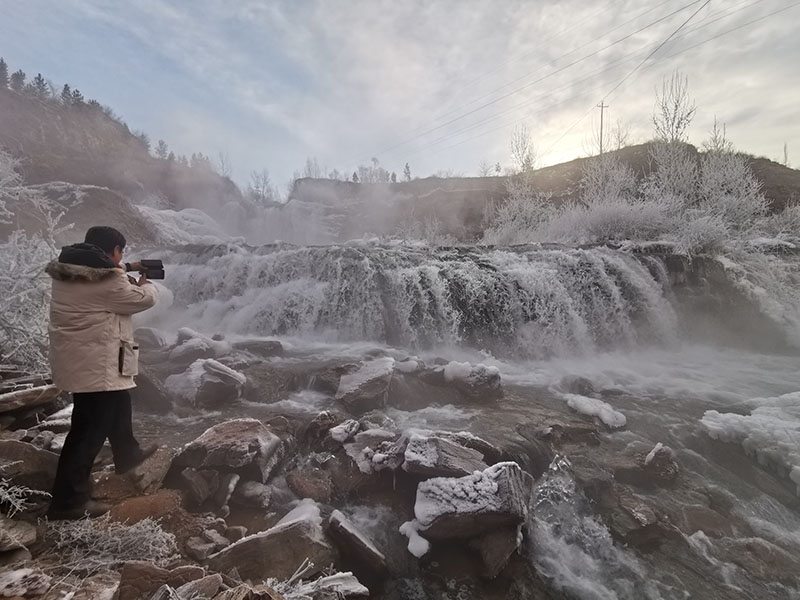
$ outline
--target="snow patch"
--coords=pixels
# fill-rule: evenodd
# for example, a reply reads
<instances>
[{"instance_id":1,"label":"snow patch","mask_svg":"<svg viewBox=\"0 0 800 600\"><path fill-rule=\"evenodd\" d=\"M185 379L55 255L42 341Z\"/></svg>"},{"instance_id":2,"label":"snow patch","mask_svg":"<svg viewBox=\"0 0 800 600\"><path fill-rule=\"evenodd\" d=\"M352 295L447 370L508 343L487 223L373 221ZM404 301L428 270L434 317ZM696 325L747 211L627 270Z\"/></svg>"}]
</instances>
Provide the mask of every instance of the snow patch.
<instances>
[{"instance_id":1,"label":"snow patch","mask_svg":"<svg viewBox=\"0 0 800 600\"><path fill-rule=\"evenodd\" d=\"M581 414L599 418L604 424L611 428L615 429L624 427L626 424L626 417L621 413L613 409L611 405L601 400L576 394L569 394L565 393L561 394L566 400L569 407Z\"/></svg>"}]
</instances>

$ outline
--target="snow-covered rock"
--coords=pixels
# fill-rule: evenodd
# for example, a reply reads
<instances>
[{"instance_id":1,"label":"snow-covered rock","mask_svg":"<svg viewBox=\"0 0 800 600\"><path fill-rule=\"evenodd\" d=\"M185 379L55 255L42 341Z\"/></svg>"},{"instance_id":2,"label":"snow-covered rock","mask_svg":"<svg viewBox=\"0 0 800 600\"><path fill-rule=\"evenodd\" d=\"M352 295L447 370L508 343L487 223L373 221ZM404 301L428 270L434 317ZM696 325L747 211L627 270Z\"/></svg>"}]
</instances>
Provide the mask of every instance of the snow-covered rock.
<instances>
[{"instance_id":1,"label":"snow-covered rock","mask_svg":"<svg viewBox=\"0 0 800 600\"><path fill-rule=\"evenodd\" d=\"M222 406L241 398L246 379L244 375L212 359L198 359L187 368L183 373L169 376L164 384L168 391L184 402L196 406L212 408Z\"/></svg>"},{"instance_id":2,"label":"snow-covered rock","mask_svg":"<svg viewBox=\"0 0 800 600\"><path fill-rule=\"evenodd\" d=\"M520 525L527 518L528 502L531 491L519 466L512 462L497 464L467 476L458 478L434 478L421 482L418 486L414 512L420 530L425 537L433 539L462 538L473 538L503 527Z\"/></svg>"},{"instance_id":3,"label":"snow-covered rock","mask_svg":"<svg viewBox=\"0 0 800 600\"><path fill-rule=\"evenodd\" d=\"M589 416L596 417L608 427L612 429L617 429L625 427L626 423L626 418L623 414L616 410L608 403L598 399L577 394L562 394L566 401L568 406L579 413Z\"/></svg>"},{"instance_id":4,"label":"snow-covered rock","mask_svg":"<svg viewBox=\"0 0 800 600\"><path fill-rule=\"evenodd\" d=\"M478 471L484 470L487 466L483 460L483 455L477 451L439 437L428 436L415 433L410 436L404 455L403 470L409 473L432 477L459 477Z\"/></svg>"},{"instance_id":5,"label":"snow-covered rock","mask_svg":"<svg viewBox=\"0 0 800 600\"><path fill-rule=\"evenodd\" d=\"M197 469L213 469L225 471L235 471L248 479L266 482L281 456L282 442L266 425L255 419L234 419L214 426L208 429L199 437L185 446L175 458L173 464L178 467L191 467Z\"/></svg>"}]
</instances>

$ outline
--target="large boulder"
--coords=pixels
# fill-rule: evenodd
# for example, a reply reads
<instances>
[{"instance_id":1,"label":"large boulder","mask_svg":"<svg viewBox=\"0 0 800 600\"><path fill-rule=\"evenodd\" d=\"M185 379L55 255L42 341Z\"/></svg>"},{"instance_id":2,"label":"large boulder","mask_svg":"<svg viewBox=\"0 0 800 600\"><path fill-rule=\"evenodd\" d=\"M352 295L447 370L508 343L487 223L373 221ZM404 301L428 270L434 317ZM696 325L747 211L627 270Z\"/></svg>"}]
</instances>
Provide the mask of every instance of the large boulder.
<instances>
[{"instance_id":1,"label":"large boulder","mask_svg":"<svg viewBox=\"0 0 800 600\"><path fill-rule=\"evenodd\" d=\"M513 554L519 548L522 536L520 526L512 526L498 529L481 537L470 540L469 546L478 553L483 565L482 576L491 579L495 578L505 567Z\"/></svg>"},{"instance_id":2,"label":"large boulder","mask_svg":"<svg viewBox=\"0 0 800 600\"><path fill-rule=\"evenodd\" d=\"M253 339L234 342L232 345L234 350L244 351L262 358L268 358L283 355L283 346L278 340L269 340Z\"/></svg>"},{"instance_id":3,"label":"large boulder","mask_svg":"<svg viewBox=\"0 0 800 600\"><path fill-rule=\"evenodd\" d=\"M131 399L137 410L142 410L158 414L165 414L170 412L172 408L172 401L170 392L156 370L152 367L140 361L139 366L139 372L135 379L136 387L130 390Z\"/></svg>"},{"instance_id":4,"label":"large boulder","mask_svg":"<svg viewBox=\"0 0 800 600\"><path fill-rule=\"evenodd\" d=\"M25 486L33 489L49 491L54 480L58 462L58 454L37 448L31 444L15 440L0 440L0 466L3 477L10 480L13 484Z\"/></svg>"},{"instance_id":5,"label":"large boulder","mask_svg":"<svg viewBox=\"0 0 800 600\"><path fill-rule=\"evenodd\" d=\"M245 479L266 482L281 457L282 441L268 427L258 420L245 418L227 421L207 429L203 434L183 448L173 462L176 467L191 467L195 469L213 469L239 473Z\"/></svg>"},{"instance_id":6,"label":"large boulder","mask_svg":"<svg viewBox=\"0 0 800 600\"><path fill-rule=\"evenodd\" d=\"M377 408L386 407L389 389L394 369L395 360L387 356L364 363L356 372L341 375L335 396L352 414L361 414Z\"/></svg>"},{"instance_id":7,"label":"large boulder","mask_svg":"<svg viewBox=\"0 0 800 600\"><path fill-rule=\"evenodd\" d=\"M480 452L460 445L442 438L417 434L411 434L404 455L404 462L402 467L406 472L427 477L459 477L470 474L476 471L483 471L487 467Z\"/></svg>"},{"instance_id":8,"label":"large boulder","mask_svg":"<svg viewBox=\"0 0 800 600\"><path fill-rule=\"evenodd\" d=\"M499 463L481 471L461 478L435 478L424 481L418 485L415 507L415 516L422 534L427 538L435 539L470 538L480 536L504 527L517 526L524 522L528 513L528 505L531 489L517 463Z\"/></svg>"},{"instance_id":9,"label":"large boulder","mask_svg":"<svg viewBox=\"0 0 800 600\"><path fill-rule=\"evenodd\" d=\"M176 365L186 366L200 359L217 358L227 355L231 352L231 345L225 341L212 339L188 328L180 328L178 332L176 343L177 344L169 353L169 361Z\"/></svg>"},{"instance_id":10,"label":"large boulder","mask_svg":"<svg viewBox=\"0 0 800 600\"><path fill-rule=\"evenodd\" d=\"M244 389L244 396L248 401L263 403L272 403L287 399L293 393L301 388L301 378L293 371L279 368L273 365L264 363L258 363L244 367L243 372L246 378Z\"/></svg>"},{"instance_id":11,"label":"large boulder","mask_svg":"<svg viewBox=\"0 0 800 600\"><path fill-rule=\"evenodd\" d=\"M192 363L183 373L169 376L165 383L166 389L185 403L195 406L207 408L220 408L242 397L242 393L246 382L246 376L212 359L199 359Z\"/></svg>"},{"instance_id":12,"label":"large boulder","mask_svg":"<svg viewBox=\"0 0 800 600\"><path fill-rule=\"evenodd\" d=\"M306 574L310 576L323 570L334 561L335 555L323 532L319 507L312 502L303 502L274 526L268 530L245 537L210 557L207 562L209 568L219 572L226 572L235 567L243 579L264 580L271 578L286 580L307 560L314 564L314 569Z\"/></svg>"},{"instance_id":13,"label":"large boulder","mask_svg":"<svg viewBox=\"0 0 800 600\"><path fill-rule=\"evenodd\" d=\"M363 532L359 530L354 523L338 510L334 510L329 521L331 536L340 547L343 555L353 560L355 564L354 569L358 572L363 569L376 576L386 575L387 571L386 557Z\"/></svg>"}]
</instances>

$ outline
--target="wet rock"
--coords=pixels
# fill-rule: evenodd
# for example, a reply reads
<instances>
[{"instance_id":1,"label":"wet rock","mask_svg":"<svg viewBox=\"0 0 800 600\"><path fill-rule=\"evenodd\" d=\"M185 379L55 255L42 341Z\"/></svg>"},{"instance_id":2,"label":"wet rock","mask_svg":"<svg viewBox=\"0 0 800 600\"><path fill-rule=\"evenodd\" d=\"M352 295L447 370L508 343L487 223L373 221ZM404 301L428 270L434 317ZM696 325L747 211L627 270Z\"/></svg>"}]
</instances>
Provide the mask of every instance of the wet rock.
<instances>
[{"instance_id":1,"label":"wet rock","mask_svg":"<svg viewBox=\"0 0 800 600\"><path fill-rule=\"evenodd\" d=\"M342 550L342 555L354 560L356 565L355 570L363 569L375 576L385 576L387 572L386 557L375 546L373 542L362 532L340 511L334 510L329 520L330 530L330 535Z\"/></svg>"},{"instance_id":2,"label":"wet rock","mask_svg":"<svg viewBox=\"0 0 800 600\"><path fill-rule=\"evenodd\" d=\"M659 442L647 455L641 457L643 468L650 476L654 482L664 484L673 483L678 476L680 469L675 459L674 454L670 448L662 446Z\"/></svg>"},{"instance_id":3,"label":"wet rock","mask_svg":"<svg viewBox=\"0 0 800 600\"><path fill-rule=\"evenodd\" d=\"M513 554L519 547L522 538L520 526L502 528L470 541L469 546L479 554L483 565L482 576L493 580L505 567Z\"/></svg>"},{"instance_id":4,"label":"wet rock","mask_svg":"<svg viewBox=\"0 0 800 600\"><path fill-rule=\"evenodd\" d=\"M32 555L30 551L24 548L18 548L18 549L0 552L0 567L22 564L32 560Z\"/></svg>"},{"instance_id":5,"label":"wet rock","mask_svg":"<svg viewBox=\"0 0 800 600\"><path fill-rule=\"evenodd\" d=\"M466 400L483 402L496 400L502 397L501 377L499 371L496 367L488 367L484 365L469 365L465 363L451 363L444 367L445 380L456 389L460 391Z\"/></svg>"},{"instance_id":6,"label":"wet rock","mask_svg":"<svg viewBox=\"0 0 800 600\"><path fill-rule=\"evenodd\" d=\"M332 563L335 557L332 548L325 538L317 512L317 517L303 518L282 522L266 531L254 534L232 544L223 550L209 557L207 564L214 571L226 572L235 566L243 579L264 580L271 577L281 580L285 580L292 576L301 564L307 559L315 565L315 570L307 575L313 575Z\"/></svg>"},{"instance_id":7,"label":"wet rock","mask_svg":"<svg viewBox=\"0 0 800 600\"><path fill-rule=\"evenodd\" d=\"M244 397L250 401L261 403L272 403L287 399L292 393L302 389L302 382L298 374L289 370L279 368L270 364L259 363L245 367L242 371L247 379L244 388Z\"/></svg>"},{"instance_id":8,"label":"wet rock","mask_svg":"<svg viewBox=\"0 0 800 600\"><path fill-rule=\"evenodd\" d=\"M365 363L355 372L341 376L335 397L339 401L353 414L361 414L377 408L382 408L386 406L390 383L392 378L394 366L394 359L387 357L373 360Z\"/></svg>"},{"instance_id":9,"label":"wet rock","mask_svg":"<svg viewBox=\"0 0 800 600\"><path fill-rule=\"evenodd\" d=\"M12 484L25 486L32 489L49 491L54 480L58 462L58 454L37 448L29 443L13 440L0 440L0 464L3 468L2 473L3 477L9 480Z\"/></svg>"},{"instance_id":10,"label":"wet rock","mask_svg":"<svg viewBox=\"0 0 800 600\"><path fill-rule=\"evenodd\" d=\"M222 516L227 516L230 511L228 506L231 497L241 477L239 474L233 473L223 473L220 477L220 484L216 492L213 497L214 504L221 509Z\"/></svg>"},{"instance_id":11,"label":"wet rock","mask_svg":"<svg viewBox=\"0 0 800 600\"><path fill-rule=\"evenodd\" d=\"M714 542L717 549L713 553L721 560L735 564L750 574L767 581L778 581L784 584L791 585L797 585L797 575L800 571L800 560L792 554L766 540L756 537L752 538L723 538Z\"/></svg>"},{"instance_id":12,"label":"wet rock","mask_svg":"<svg viewBox=\"0 0 800 600\"><path fill-rule=\"evenodd\" d=\"M481 453L441 438L424 436L415 434L410 437L404 453L404 462L402 466L406 472L429 477L459 477L478 471L482 471L487 468Z\"/></svg>"},{"instance_id":13,"label":"wet rock","mask_svg":"<svg viewBox=\"0 0 800 600\"><path fill-rule=\"evenodd\" d=\"M343 419L341 416L329 411L323 411L316 416L306 425L301 430L298 434L299 443L314 447L319 446L325 439L329 431L342 423Z\"/></svg>"},{"instance_id":14,"label":"wet rock","mask_svg":"<svg viewBox=\"0 0 800 600\"><path fill-rule=\"evenodd\" d=\"M163 585L168 585L175 588L202 577L206 574L200 566L181 566L171 570L160 568L151 563L135 561L126 563L122 566L118 591L118 600L140 600L144 598L148 598Z\"/></svg>"},{"instance_id":15,"label":"wet rock","mask_svg":"<svg viewBox=\"0 0 800 600\"><path fill-rule=\"evenodd\" d=\"M0 516L0 553L23 548L27 548L36 542L37 536L37 528L33 525L27 522L14 520Z\"/></svg>"},{"instance_id":16,"label":"wet rock","mask_svg":"<svg viewBox=\"0 0 800 600\"><path fill-rule=\"evenodd\" d=\"M284 351L282 344L276 340L246 340L233 343L233 349L250 353L261 358L268 358L278 356L282 356Z\"/></svg>"},{"instance_id":17,"label":"wet rock","mask_svg":"<svg viewBox=\"0 0 800 600\"><path fill-rule=\"evenodd\" d=\"M31 408L41 406L52 403L57 399L61 392L55 385L44 385L0 394L0 414L25 408Z\"/></svg>"},{"instance_id":18,"label":"wet rock","mask_svg":"<svg viewBox=\"0 0 800 600\"><path fill-rule=\"evenodd\" d=\"M264 509L269 508L272 494L272 488L262 483L254 481L240 481L236 487L230 500L233 503L240 506Z\"/></svg>"},{"instance_id":19,"label":"wet rock","mask_svg":"<svg viewBox=\"0 0 800 600\"><path fill-rule=\"evenodd\" d=\"M582 377L570 375L571 376L566 376L559 382L559 387L563 392L590 397L597 393L593 383L588 379Z\"/></svg>"},{"instance_id":20,"label":"wet rock","mask_svg":"<svg viewBox=\"0 0 800 600\"><path fill-rule=\"evenodd\" d=\"M331 366L316 372L312 377L309 383L309 388L312 390L334 395L338 390L341 377L358 371L360 365L349 363L348 364Z\"/></svg>"},{"instance_id":21,"label":"wet rock","mask_svg":"<svg viewBox=\"0 0 800 600\"><path fill-rule=\"evenodd\" d=\"M200 507L207 500L214 495L219 487L219 473L211 469L198 470L190 467L181 470L181 477L188 495L189 503Z\"/></svg>"},{"instance_id":22,"label":"wet rock","mask_svg":"<svg viewBox=\"0 0 800 600\"><path fill-rule=\"evenodd\" d=\"M160 375L155 368L144 363L140 362L139 367L139 374L135 377L136 387L130 390L131 399L135 407L138 409L157 414L167 414L173 409L172 397Z\"/></svg>"},{"instance_id":23,"label":"wet rock","mask_svg":"<svg viewBox=\"0 0 800 600\"><path fill-rule=\"evenodd\" d=\"M40 432L29 442L33 445L44 450L50 450L51 443L55 437L55 433L49 430L45 430Z\"/></svg>"},{"instance_id":24,"label":"wet rock","mask_svg":"<svg viewBox=\"0 0 800 600\"><path fill-rule=\"evenodd\" d=\"M185 446L172 463L179 467L192 467L196 469L206 469L210 468L235 471L247 479L265 482L268 478L281 456L281 440L265 425L256 419L236 419L218 424L208 429L199 437Z\"/></svg>"},{"instance_id":25,"label":"wet rock","mask_svg":"<svg viewBox=\"0 0 800 600\"><path fill-rule=\"evenodd\" d=\"M286 481L290 489L300 498L309 498L318 502L325 503L330 502L333 492L333 484L330 474L326 471L316 466L309 464L290 472L286 476Z\"/></svg>"},{"instance_id":26,"label":"wet rock","mask_svg":"<svg viewBox=\"0 0 800 600\"><path fill-rule=\"evenodd\" d=\"M730 520L711 508L700 506L683 506L680 511L680 515L672 520L679 529L687 535L691 535L698 531L701 531L711 538L715 538L734 535L734 528Z\"/></svg>"},{"instance_id":27,"label":"wet rock","mask_svg":"<svg viewBox=\"0 0 800 600\"><path fill-rule=\"evenodd\" d=\"M337 495L348 496L358 493L362 493L376 485L375 477L370 474L363 473L353 461L350 457L344 454L336 454L331 460L326 463L326 471L330 474L332 483L335 491Z\"/></svg>"},{"instance_id":28,"label":"wet rock","mask_svg":"<svg viewBox=\"0 0 800 600\"><path fill-rule=\"evenodd\" d=\"M435 478L424 481L418 485L415 509L415 515L424 537L434 539L471 538L483 535L502 527L517 526L526 520L528 503L532 491L517 463L499 463L478 473L459 478Z\"/></svg>"},{"instance_id":29,"label":"wet rock","mask_svg":"<svg viewBox=\"0 0 800 600\"><path fill-rule=\"evenodd\" d=\"M618 500L618 505L608 512L602 512L612 533L618 538L633 546L644 549L648 549L661 544L671 532L661 522L654 509L640 497L616 485Z\"/></svg>"},{"instance_id":30,"label":"wet rock","mask_svg":"<svg viewBox=\"0 0 800 600\"><path fill-rule=\"evenodd\" d=\"M361 430L366 431L372 429L382 429L390 431L398 430L395 422L382 411L378 410L374 410L363 414L359 420Z\"/></svg>"},{"instance_id":31,"label":"wet rock","mask_svg":"<svg viewBox=\"0 0 800 600\"><path fill-rule=\"evenodd\" d=\"M231 346L226 342L209 338L188 328L181 328L178 332L176 345L169 353L169 359L171 363L182 365L188 365L199 359L218 358L229 354L231 350Z\"/></svg>"},{"instance_id":32,"label":"wet rock","mask_svg":"<svg viewBox=\"0 0 800 600\"><path fill-rule=\"evenodd\" d=\"M206 360L201 362L202 372L199 377L198 385L194 399L194 405L207 408L214 408L225 406L242 397L244 386L246 382L246 377L240 373L213 360Z\"/></svg>"}]
</instances>

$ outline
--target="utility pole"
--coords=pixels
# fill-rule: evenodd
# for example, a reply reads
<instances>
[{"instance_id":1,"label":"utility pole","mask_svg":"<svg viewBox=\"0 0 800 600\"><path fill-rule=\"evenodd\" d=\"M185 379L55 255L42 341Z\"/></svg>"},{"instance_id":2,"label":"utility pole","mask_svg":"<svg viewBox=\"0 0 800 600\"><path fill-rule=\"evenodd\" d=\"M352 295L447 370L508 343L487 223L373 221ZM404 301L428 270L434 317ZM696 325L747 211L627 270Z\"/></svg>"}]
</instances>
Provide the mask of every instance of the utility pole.
<instances>
[{"instance_id":1,"label":"utility pole","mask_svg":"<svg viewBox=\"0 0 800 600\"><path fill-rule=\"evenodd\" d=\"M603 100L600 101L602 102L596 106L601 109L600 128L599 152L602 157L603 151L603 125L604 109L609 107L609 105L605 105Z\"/></svg>"}]
</instances>

